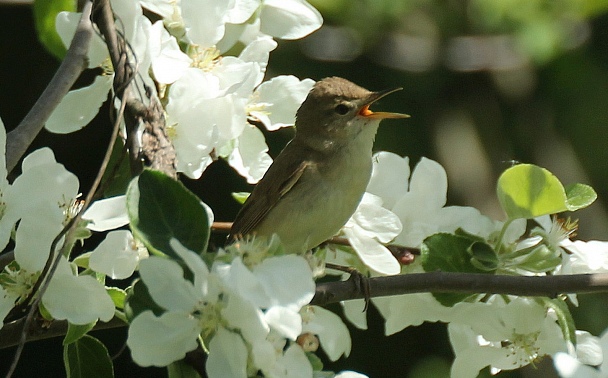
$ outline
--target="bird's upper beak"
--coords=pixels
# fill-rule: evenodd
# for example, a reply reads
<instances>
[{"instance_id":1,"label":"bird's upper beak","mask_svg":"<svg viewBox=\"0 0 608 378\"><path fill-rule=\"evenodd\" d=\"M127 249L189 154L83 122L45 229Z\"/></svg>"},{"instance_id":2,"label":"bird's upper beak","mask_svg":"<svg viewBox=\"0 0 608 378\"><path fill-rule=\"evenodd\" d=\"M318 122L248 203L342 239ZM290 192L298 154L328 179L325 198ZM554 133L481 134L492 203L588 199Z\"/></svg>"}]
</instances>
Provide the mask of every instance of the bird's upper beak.
<instances>
[{"instance_id":1,"label":"bird's upper beak","mask_svg":"<svg viewBox=\"0 0 608 378\"><path fill-rule=\"evenodd\" d=\"M390 89L376 92L372 92L368 97L364 99L363 104L358 114L361 116L368 118L384 119L389 118L409 118L410 116L406 114L386 112L374 112L369 109L370 105L381 98L389 94L404 89L402 88L393 88L395 89Z\"/></svg>"}]
</instances>

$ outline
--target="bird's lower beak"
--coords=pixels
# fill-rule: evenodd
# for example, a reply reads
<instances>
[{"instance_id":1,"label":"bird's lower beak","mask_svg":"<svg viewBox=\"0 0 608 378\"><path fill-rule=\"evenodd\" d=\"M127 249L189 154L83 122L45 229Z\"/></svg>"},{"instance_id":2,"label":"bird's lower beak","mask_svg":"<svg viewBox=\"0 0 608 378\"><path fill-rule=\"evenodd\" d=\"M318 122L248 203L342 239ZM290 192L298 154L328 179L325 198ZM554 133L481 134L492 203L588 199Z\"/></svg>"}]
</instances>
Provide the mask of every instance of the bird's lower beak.
<instances>
[{"instance_id":1,"label":"bird's lower beak","mask_svg":"<svg viewBox=\"0 0 608 378\"><path fill-rule=\"evenodd\" d=\"M378 100L383 97L389 94L404 89L402 88L395 88L393 89L385 90L371 93L368 97L364 100L363 105L359 112L359 115L368 118L384 119L391 118L395 119L400 118L409 118L410 116L406 114L386 112L374 112L369 109L370 105Z\"/></svg>"}]
</instances>

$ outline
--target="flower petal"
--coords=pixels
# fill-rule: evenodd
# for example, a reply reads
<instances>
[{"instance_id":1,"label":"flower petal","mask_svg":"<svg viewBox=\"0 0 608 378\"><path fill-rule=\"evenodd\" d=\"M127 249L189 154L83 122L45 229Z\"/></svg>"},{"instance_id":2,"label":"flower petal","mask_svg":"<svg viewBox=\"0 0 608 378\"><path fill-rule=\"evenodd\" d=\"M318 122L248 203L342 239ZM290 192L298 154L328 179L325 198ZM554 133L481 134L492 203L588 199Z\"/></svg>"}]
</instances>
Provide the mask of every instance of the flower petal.
<instances>
[{"instance_id":1,"label":"flower petal","mask_svg":"<svg viewBox=\"0 0 608 378\"><path fill-rule=\"evenodd\" d=\"M114 304L112 300L101 283L91 276L74 276L70 266L66 259L62 258L54 275L41 301L53 318L60 320L66 319L73 324L87 324L95 321L99 319L106 322L113 318L115 309Z\"/></svg>"},{"instance_id":2,"label":"flower petal","mask_svg":"<svg viewBox=\"0 0 608 378\"><path fill-rule=\"evenodd\" d=\"M127 344L131 350L132 359L140 366L165 366L185 357L186 353L197 348L197 338L201 330L197 320L192 317L188 313L176 312L167 312L158 317L148 310L138 315L129 326Z\"/></svg>"},{"instance_id":3,"label":"flower petal","mask_svg":"<svg viewBox=\"0 0 608 378\"><path fill-rule=\"evenodd\" d=\"M302 38L316 30L322 25L323 21L321 14L313 7L305 1L301 0L265 0L263 4L260 16L262 32L281 39L297 39Z\"/></svg>"},{"instance_id":4,"label":"flower petal","mask_svg":"<svg viewBox=\"0 0 608 378\"><path fill-rule=\"evenodd\" d=\"M92 252L89 259L89 265L91 269L109 276L114 279L124 279L129 277L134 273L139 261L139 253L131 232L127 230L119 230L108 233L106 237Z\"/></svg>"},{"instance_id":5,"label":"flower petal","mask_svg":"<svg viewBox=\"0 0 608 378\"><path fill-rule=\"evenodd\" d=\"M94 82L89 86L73 90L67 93L55 109L45 124L45 128L52 133L65 134L80 130L89 124L93 118L97 115L102 104L107 100L109 91L112 85L112 76L107 76L101 75L96 77Z\"/></svg>"},{"instance_id":6,"label":"flower petal","mask_svg":"<svg viewBox=\"0 0 608 378\"><path fill-rule=\"evenodd\" d=\"M329 357L331 361L335 361L343 355L347 358L351 350L351 338L347 327L337 315L330 311L318 306L307 306L303 312L303 316L304 322L302 332L309 332L317 335L323 349Z\"/></svg>"},{"instance_id":7,"label":"flower petal","mask_svg":"<svg viewBox=\"0 0 608 378\"><path fill-rule=\"evenodd\" d=\"M209 344L209 355L206 365L206 371L209 378L238 377L246 378L247 374L246 370L248 353L242 338L238 335L223 328L220 328L211 340Z\"/></svg>"},{"instance_id":8,"label":"flower petal","mask_svg":"<svg viewBox=\"0 0 608 378\"><path fill-rule=\"evenodd\" d=\"M98 232L110 230L121 227L129 223L126 205L126 196L122 195L103 199L93 202L83 215L83 219L91 220L92 222L87 225L88 229Z\"/></svg>"}]
</instances>

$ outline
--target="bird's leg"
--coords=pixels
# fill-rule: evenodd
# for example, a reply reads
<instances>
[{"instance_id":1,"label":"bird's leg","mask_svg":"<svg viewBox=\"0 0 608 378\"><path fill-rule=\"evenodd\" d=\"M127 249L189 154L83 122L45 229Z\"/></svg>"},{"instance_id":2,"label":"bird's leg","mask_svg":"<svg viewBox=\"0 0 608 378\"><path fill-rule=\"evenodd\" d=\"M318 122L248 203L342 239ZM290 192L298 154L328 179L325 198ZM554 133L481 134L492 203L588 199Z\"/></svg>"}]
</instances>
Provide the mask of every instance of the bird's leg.
<instances>
[{"instance_id":1,"label":"bird's leg","mask_svg":"<svg viewBox=\"0 0 608 378\"><path fill-rule=\"evenodd\" d=\"M364 312L368 309L370 298L371 298L369 281L367 277L356 269L352 267L349 267L330 263L326 263L325 266L330 269L341 271L349 274L350 276L348 280L352 282L355 286L357 291L362 292L364 297L365 302L364 309L361 311Z\"/></svg>"}]
</instances>

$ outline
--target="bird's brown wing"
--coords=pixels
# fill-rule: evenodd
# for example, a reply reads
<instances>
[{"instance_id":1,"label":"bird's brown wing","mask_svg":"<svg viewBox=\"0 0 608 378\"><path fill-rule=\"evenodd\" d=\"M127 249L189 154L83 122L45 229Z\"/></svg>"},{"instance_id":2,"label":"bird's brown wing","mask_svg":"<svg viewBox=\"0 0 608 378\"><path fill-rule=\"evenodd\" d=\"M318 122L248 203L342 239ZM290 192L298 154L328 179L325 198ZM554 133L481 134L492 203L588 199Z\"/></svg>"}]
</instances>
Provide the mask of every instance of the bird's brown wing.
<instances>
[{"instance_id":1,"label":"bird's brown wing","mask_svg":"<svg viewBox=\"0 0 608 378\"><path fill-rule=\"evenodd\" d=\"M251 233L260 224L270 211L278 202L298 181L307 168L310 168L313 163L308 160L289 159L288 156L279 156L274 162L267 172L262 180L258 183L238 214L231 228L230 237L246 235ZM283 151L287 153L282 155L287 155L290 151Z\"/></svg>"}]
</instances>

